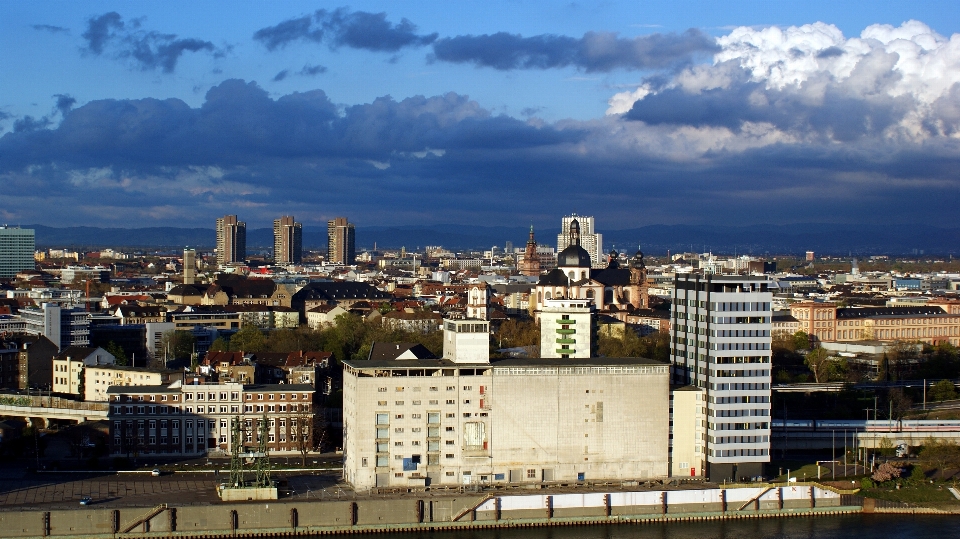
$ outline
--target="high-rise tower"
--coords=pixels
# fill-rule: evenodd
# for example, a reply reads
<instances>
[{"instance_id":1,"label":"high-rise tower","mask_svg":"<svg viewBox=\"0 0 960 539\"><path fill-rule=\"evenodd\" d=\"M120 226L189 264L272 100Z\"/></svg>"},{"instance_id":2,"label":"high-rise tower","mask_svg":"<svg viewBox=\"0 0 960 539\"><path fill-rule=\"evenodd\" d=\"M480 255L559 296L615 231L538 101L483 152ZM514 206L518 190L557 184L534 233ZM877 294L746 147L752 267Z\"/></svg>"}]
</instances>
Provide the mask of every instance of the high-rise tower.
<instances>
[{"instance_id":1,"label":"high-rise tower","mask_svg":"<svg viewBox=\"0 0 960 539\"><path fill-rule=\"evenodd\" d=\"M246 223L238 220L236 215L228 215L217 219L217 262L220 266L233 263L244 263L246 256Z\"/></svg>"},{"instance_id":2,"label":"high-rise tower","mask_svg":"<svg viewBox=\"0 0 960 539\"><path fill-rule=\"evenodd\" d=\"M579 228L579 245L590 255L591 263L591 267L598 268L602 268L606 266L606 261L602 257L602 234L595 233L595 225L593 217L581 216L573 214L562 218L562 225L561 232L558 236L557 245L557 252L561 252L574 242L570 234L571 226L574 221L578 222Z\"/></svg>"},{"instance_id":3,"label":"high-rise tower","mask_svg":"<svg viewBox=\"0 0 960 539\"><path fill-rule=\"evenodd\" d=\"M189 285L195 283L196 267L196 250L188 247L184 249L183 258L183 284Z\"/></svg>"},{"instance_id":4,"label":"high-rise tower","mask_svg":"<svg viewBox=\"0 0 960 539\"><path fill-rule=\"evenodd\" d=\"M706 462L706 474L710 481L734 480L763 474L763 463L770 462L771 408L771 294L766 276L678 275L675 280L670 334L674 384L696 386L705 392L707 422L705 428L697 429Z\"/></svg>"},{"instance_id":5,"label":"high-rise tower","mask_svg":"<svg viewBox=\"0 0 960 539\"><path fill-rule=\"evenodd\" d=\"M10 227L0 225L0 278L12 278L19 272L25 270L33 270L35 266L34 258L35 242L35 231L31 229L22 229L18 227Z\"/></svg>"},{"instance_id":6,"label":"high-rise tower","mask_svg":"<svg viewBox=\"0 0 960 539\"><path fill-rule=\"evenodd\" d=\"M348 222L346 217L338 217L328 221L328 254L327 261L334 264L351 265L355 264L355 229L354 225Z\"/></svg>"},{"instance_id":7,"label":"high-rise tower","mask_svg":"<svg viewBox=\"0 0 960 539\"><path fill-rule=\"evenodd\" d=\"M294 221L294 216L285 216L274 220L274 260L276 264L297 264L302 262L302 224Z\"/></svg>"}]
</instances>

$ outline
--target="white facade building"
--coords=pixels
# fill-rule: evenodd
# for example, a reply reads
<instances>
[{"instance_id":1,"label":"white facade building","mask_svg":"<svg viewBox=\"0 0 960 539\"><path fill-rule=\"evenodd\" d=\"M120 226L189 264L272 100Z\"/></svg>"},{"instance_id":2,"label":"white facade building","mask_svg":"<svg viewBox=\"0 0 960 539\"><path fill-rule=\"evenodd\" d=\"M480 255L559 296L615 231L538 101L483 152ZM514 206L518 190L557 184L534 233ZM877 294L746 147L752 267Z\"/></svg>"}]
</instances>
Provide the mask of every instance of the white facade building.
<instances>
[{"instance_id":1,"label":"white facade building","mask_svg":"<svg viewBox=\"0 0 960 539\"><path fill-rule=\"evenodd\" d=\"M89 345L90 321L89 313L80 308L65 308L53 303L44 303L39 307L26 307L19 311L25 327L24 331L31 334L43 335L56 344L63 350L72 346L78 346L83 347Z\"/></svg>"},{"instance_id":2,"label":"white facade building","mask_svg":"<svg viewBox=\"0 0 960 539\"><path fill-rule=\"evenodd\" d=\"M771 382L771 312L772 293L767 290L768 282L765 276L705 276L686 274L676 275L671 326L672 357L675 384L696 386L705 391L707 423L704 438L707 477L712 481L758 476L763 474L763 463L770 462Z\"/></svg>"},{"instance_id":3,"label":"white facade building","mask_svg":"<svg viewBox=\"0 0 960 539\"><path fill-rule=\"evenodd\" d=\"M540 326L541 344L541 358L588 358L593 356L593 346L596 330L594 322L595 307L592 300L586 299L545 299L542 304L538 313Z\"/></svg>"}]
</instances>

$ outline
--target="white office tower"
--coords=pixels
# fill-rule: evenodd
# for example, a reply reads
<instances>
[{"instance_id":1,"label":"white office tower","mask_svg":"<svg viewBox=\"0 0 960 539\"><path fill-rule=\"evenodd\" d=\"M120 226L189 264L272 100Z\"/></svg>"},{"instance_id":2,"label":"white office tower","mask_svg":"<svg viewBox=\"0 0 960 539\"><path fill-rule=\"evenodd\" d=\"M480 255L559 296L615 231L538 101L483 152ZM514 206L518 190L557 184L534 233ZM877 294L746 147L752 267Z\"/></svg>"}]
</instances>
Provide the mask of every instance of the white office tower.
<instances>
[{"instance_id":1,"label":"white office tower","mask_svg":"<svg viewBox=\"0 0 960 539\"><path fill-rule=\"evenodd\" d=\"M452 320L444 319L443 324L443 359L458 363L489 363L489 350L490 346L489 327L489 321L472 319L458 320Z\"/></svg>"},{"instance_id":2,"label":"white office tower","mask_svg":"<svg viewBox=\"0 0 960 539\"><path fill-rule=\"evenodd\" d=\"M704 438L707 477L711 482L763 475L763 464L770 461L771 383L771 297L766 276L727 276L678 274L675 279L672 319L670 328L674 385L696 385L706 392L707 422Z\"/></svg>"},{"instance_id":3,"label":"white office tower","mask_svg":"<svg viewBox=\"0 0 960 539\"><path fill-rule=\"evenodd\" d=\"M541 343L540 352L541 358L590 358L594 356L593 347L596 327L594 321L595 307L591 299L545 299L538 313L540 323Z\"/></svg>"},{"instance_id":4,"label":"white office tower","mask_svg":"<svg viewBox=\"0 0 960 539\"><path fill-rule=\"evenodd\" d=\"M577 220L579 233L579 245L590 255L592 268L605 268L608 262L603 258L602 241L602 234L595 233L595 228L594 217L581 216L574 214L562 217L562 223L561 232L558 236L557 245L557 252L559 253L574 242L570 232L572 223Z\"/></svg>"}]
</instances>

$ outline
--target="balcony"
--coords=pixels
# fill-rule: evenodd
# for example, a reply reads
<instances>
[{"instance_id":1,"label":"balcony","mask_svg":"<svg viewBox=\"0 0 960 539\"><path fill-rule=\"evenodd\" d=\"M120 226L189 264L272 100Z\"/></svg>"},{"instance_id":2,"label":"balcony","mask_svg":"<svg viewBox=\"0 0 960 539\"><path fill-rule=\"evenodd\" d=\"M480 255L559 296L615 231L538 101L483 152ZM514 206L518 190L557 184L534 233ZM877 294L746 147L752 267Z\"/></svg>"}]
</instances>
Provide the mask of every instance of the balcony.
<instances>
[{"instance_id":1,"label":"balcony","mask_svg":"<svg viewBox=\"0 0 960 539\"><path fill-rule=\"evenodd\" d=\"M569 335L574 334L576 333L576 329L570 329L558 328L557 330L556 328L556 333L560 334Z\"/></svg>"},{"instance_id":2,"label":"balcony","mask_svg":"<svg viewBox=\"0 0 960 539\"><path fill-rule=\"evenodd\" d=\"M554 351L558 354L565 355L571 355L577 351L574 349L569 348L567 349L557 349Z\"/></svg>"},{"instance_id":3,"label":"balcony","mask_svg":"<svg viewBox=\"0 0 960 539\"><path fill-rule=\"evenodd\" d=\"M572 325L576 323L574 320L566 319L559 319L555 321L557 324L566 325Z\"/></svg>"},{"instance_id":4,"label":"balcony","mask_svg":"<svg viewBox=\"0 0 960 539\"><path fill-rule=\"evenodd\" d=\"M556 339L556 344L576 344L576 340L575 339L565 338L560 338Z\"/></svg>"}]
</instances>

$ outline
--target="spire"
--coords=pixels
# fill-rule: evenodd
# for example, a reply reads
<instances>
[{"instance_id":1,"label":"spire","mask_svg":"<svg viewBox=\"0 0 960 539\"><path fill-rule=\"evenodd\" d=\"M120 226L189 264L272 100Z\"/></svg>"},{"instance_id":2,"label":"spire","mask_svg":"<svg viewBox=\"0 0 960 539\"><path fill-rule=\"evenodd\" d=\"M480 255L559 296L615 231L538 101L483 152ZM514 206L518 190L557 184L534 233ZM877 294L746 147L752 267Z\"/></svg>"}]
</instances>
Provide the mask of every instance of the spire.
<instances>
[{"instance_id":1,"label":"spire","mask_svg":"<svg viewBox=\"0 0 960 539\"><path fill-rule=\"evenodd\" d=\"M580 228L578 220L575 219L571 221L569 234L570 236L570 241L571 245L575 245L580 246Z\"/></svg>"}]
</instances>

